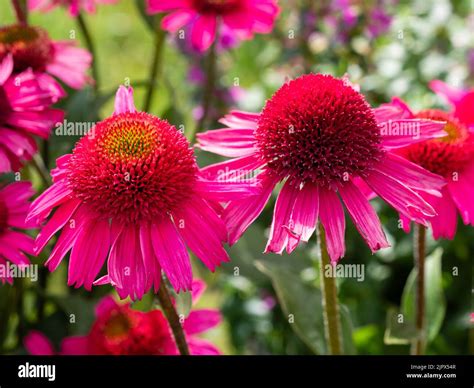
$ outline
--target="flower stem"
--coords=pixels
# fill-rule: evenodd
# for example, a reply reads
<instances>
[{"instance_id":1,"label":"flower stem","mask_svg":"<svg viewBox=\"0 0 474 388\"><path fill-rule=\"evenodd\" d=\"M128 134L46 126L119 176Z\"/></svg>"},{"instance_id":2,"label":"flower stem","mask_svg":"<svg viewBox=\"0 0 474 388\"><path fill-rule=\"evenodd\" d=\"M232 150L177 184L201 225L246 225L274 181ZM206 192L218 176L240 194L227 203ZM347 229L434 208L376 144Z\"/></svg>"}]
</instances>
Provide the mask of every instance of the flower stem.
<instances>
[{"instance_id":1,"label":"flower stem","mask_svg":"<svg viewBox=\"0 0 474 388\"><path fill-rule=\"evenodd\" d=\"M12 4L17 18L18 23L26 25L27 23L27 10L26 1L22 0L12 0Z\"/></svg>"},{"instance_id":2,"label":"flower stem","mask_svg":"<svg viewBox=\"0 0 474 388\"><path fill-rule=\"evenodd\" d=\"M414 232L414 265L417 270L416 287L416 295L415 302L416 306L415 311L415 321L417 332L419 336L414 342L413 340L411 352L414 355L421 355L424 353L425 343L424 334L425 328L425 267L426 245L426 229L424 226L416 224Z\"/></svg>"},{"instance_id":3,"label":"flower stem","mask_svg":"<svg viewBox=\"0 0 474 388\"><path fill-rule=\"evenodd\" d=\"M342 347L341 326L339 306L338 302L336 278L332 276L326 276L326 269L328 265L332 265L327 250L327 246L325 232L322 226L319 224L318 231L318 235L321 255L320 272L321 286L323 305L323 314L326 340L328 347L329 354L334 355L339 355L343 353Z\"/></svg>"},{"instance_id":4,"label":"flower stem","mask_svg":"<svg viewBox=\"0 0 474 388\"><path fill-rule=\"evenodd\" d=\"M182 327L180 321L179 317L173 305L168 289L166 285L166 281L163 277L157 295L159 301L165 315L169 323L171 328L179 351L181 355L190 355L188 346L184 332Z\"/></svg>"},{"instance_id":5,"label":"flower stem","mask_svg":"<svg viewBox=\"0 0 474 388\"><path fill-rule=\"evenodd\" d=\"M37 154L32 157L31 163L34 168L38 173L46 189L48 187L51 185L51 180L49 172L47 166L46 166L44 161L40 155L38 154Z\"/></svg>"},{"instance_id":6,"label":"flower stem","mask_svg":"<svg viewBox=\"0 0 474 388\"><path fill-rule=\"evenodd\" d=\"M165 32L159 27L159 23L157 18L157 24L155 28L155 44L153 57L149 73L149 81L148 88L143 107L143 111L148 112L151 106L155 89L157 76L158 76L160 69L161 62L165 39Z\"/></svg>"},{"instance_id":7,"label":"flower stem","mask_svg":"<svg viewBox=\"0 0 474 388\"><path fill-rule=\"evenodd\" d=\"M94 79L94 89L96 93L98 92L100 83L97 61L97 57L94 43L91 35L83 15L80 12L76 18L80 29L84 37L86 45L88 50L92 55L92 63L91 67L92 72L92 76Z\"/></svg>"},{"instance_id":8,"label":"flower stem","mask_svg":"<svg viewBox=\"0 0 474 388\"><path fill-rule=\"evenodd\" d=\"M196 134L202 131L203 127L207 122L212 103L214 92L215 87L216 67L216 41L211 46L207 57L206 74L206 82L204 90L203 99L203 108L202 115L196 126L193 131L188 134L188 140L193 143Z\"/></svg>"}]
</instances>

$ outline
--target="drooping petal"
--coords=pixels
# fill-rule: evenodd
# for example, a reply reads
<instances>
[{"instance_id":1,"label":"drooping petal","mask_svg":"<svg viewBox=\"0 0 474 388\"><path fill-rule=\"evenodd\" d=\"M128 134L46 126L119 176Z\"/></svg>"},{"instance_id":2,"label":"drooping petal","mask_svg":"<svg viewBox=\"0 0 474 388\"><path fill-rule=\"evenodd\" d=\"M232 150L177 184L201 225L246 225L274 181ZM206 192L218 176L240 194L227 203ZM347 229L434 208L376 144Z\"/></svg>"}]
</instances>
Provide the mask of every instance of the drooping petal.
<instances>
[{"instance_id":1,"label":"drooping petal","mask_svg":"<svg viewBox=\"0 0 474 388\"><path fill-rule=\"evenodd\" d=\"M191 312L184 322L183 327L187 335L199 334L215 327L220 324L222 320L222 316L218 310L208 309L199 309Z\"/></svg>"},{"instance_id":2,"label":"drooping petal","mask_svg":"<svg viewBox=\"0 0 474 388\"><path fill-rule=\"evenodd\" d=\"M306 183L297 195L296 198L291 216L290 226L289 227L287 251L289 254L294 250L300 241L308 242L310 238L315 230L317 222L319 209L319 191L317 186L311 183Z\"/></svg>"},{"instance_id":3,"label":"drooping petal","mask_svg":"<svg viewBox=\"0 0 474 388\"><path fill-rule=\"evenodd\" d=\"M387 240L379 219L375 211L370 205L368 201L361 191L352 182L348 181L338 190L346 207L357 229L369 246L372 252L374 252L382 248L389 247L390 245Z\"/></svg>"},{"instance_id":4,"label":"drooping petal","mask_svg":"<svg viewBox=\"0 0 474 388\"><path fill-rule=\"evenodd\" d=\"M29 354L36 356L50 356L55 354L55 352L52 344L48 338L45 335L38 331L30 331L25 337L23 341L25 347Z\"/></svg>"},{"instance_id":5,"label":"drooping petal","mask_svg":"<svg viewBox=\"0 0 474 388\"><path fill-rule=\"evenodd\" d=\"M473 198L474 188L474 181L471 181L461 174L460 174L457 181L449 181L447 186L450 193L454 202L460 213L464 224L469 225L474 225L474 202Z\"/></svg>"},{"instance_id":6,"label":"drooping petal","mask_svg":"<svg viewBox=\"0 0 474 388\"><path fill-rule=\"evenodd\" d=\"M190 290L192 285L192 271L189 256L184 243L179 233L172 222L169 218L165 218L158 223L151 226L151 237L155 253L163 270L167 276L174 289L178 292L182 290Z\"/></svg>"},{"instance_id":7,"label":"drooping petal","mask_svg":"<svg viewBox=\"0 0 474 388\"><path fill-rule=\"evenodd\" d=\"M269 240L264 253L273 252L279 254L281 254L285 248L288 242L288 229L292 229L293 225L291 225L291 216L295 202L300 190L293 182L287 181L284 185L278 196L275 206L274 211Z\"/></svg>"},{"instance_id":8,"label":"drooping petal","mask_svg":"<svg viewBox=\"0 0 474 388\"><path fill-rule=\"evenodd\" d=\"M447 134L444 130L446 122L436 121L424 119L399 119L380 123L382 139L382 144L384 147L389 149L405 147L415 143L437 138L445 137Z\"/></svg>"},{"instance_id":9,"label":"drooping petal","mask_svg":"<svg viewBox=\"0 0 474 388\"><path fill-rule=\"evenodd\" d=\"M254 129L244 129L226 128L224 129L220 129L212 130L197 134L198 143L200 148L206 151L216 153L216 154L228 157L241 157L250 155L256 152Z\"/></svg>"},{"instance_id":10,"label":"drooping petal","mask_svg":"<svg viewBox=\"0 0 474 388\"><path fill-rule=\"evenodd\" d=\"M335 191L328 189L320 188L319 193L319 213L320 219L325 231L327 248L332 263L334 263L344 256L345 252L345 240L344 242L345 224L344 211L341 203Z\"/></svg>"},{"instance_id":11,"label":"drooping petal","mask_svg":"<svg viewBox=\"0 0 474 388\"><path fill-rule=\"evenodd\" d=\"M223 214L223 218L228 228L229 234L229 244L233 245L240 237L255 219L259 216L268 200L269 199L274 188L278 181L276 177L263 173L264 175L261 180L262 188L261 194L244 199L233 201L226 207Z\"/></svg>"},{"instance_id":12,"label":"drooping petal","mask_svg":"<svg viewBox=\"0 0 474 388\"><path fill-rule=\"evenodd\" d=\"M193 26L192 31L191 41L194 47L198 50L202 52L207 50L212 44L215 38L216 31L217 19L214 14L203 14L198 17L195 22Z\"/></svg>"}]
</instances>

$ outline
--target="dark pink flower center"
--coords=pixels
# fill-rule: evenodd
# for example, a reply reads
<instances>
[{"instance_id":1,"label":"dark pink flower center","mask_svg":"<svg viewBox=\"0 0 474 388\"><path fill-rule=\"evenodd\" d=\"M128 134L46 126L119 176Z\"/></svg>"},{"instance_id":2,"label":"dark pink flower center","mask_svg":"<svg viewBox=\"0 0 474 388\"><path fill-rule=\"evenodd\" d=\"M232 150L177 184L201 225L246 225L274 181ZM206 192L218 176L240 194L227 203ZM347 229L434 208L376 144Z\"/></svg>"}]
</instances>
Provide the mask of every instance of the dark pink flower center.
<instances>
[{"instance_id":1,"label":"dark pink flower center","mask_svg":"<svg viewBox=\"0 0 474 388\"><path fill-rule=\"evenodd\" d=\"M113 116L99 123L77 143L68 166L68 183L75 196L80 199L100 216L117 219L124 222L135 222L143 220L156 221L181 205L192 193L197 170L194 154L186 138L175 127L164 121L146 113L126 113Z\"/></svg>"},{"instance_id":2,"label":"dark pink flower center","mask_svg":"<svg viewBox=\"0 0 474 388\"><path fill-rule=\"evenodd\" d=\"M442 138L430 140L412 145L406 148L401 151L406 158L432 172L448 178L453 178L453 174L462 172L467 165L474 160L474 137L470 135L468 129L455 118L445 112L438 110L426 110L418 113L415 117L430 119L440 121L446 121L447 123L444 129L448 135Z\"/></svg>"},{"instance_id":3,"label":"dark pink flower center","mask_svg":"<svg viewBox=\"0 0 474 388\"><path fill-rule=\"evenodd\" d=\"M242 0L192 0L192 4L193 8L197 10L201 14L211 13L218 14L223 15L221 14L231 13L236 11L242 8Z\"/></svg>"},{"instance_id":4,"label":"dark pink flower center","mask_svg":"<svg viewBox=\"0 0 474 388\"><path fill-rule=\"evenodd\" d=\"M0 28L0 61L9 53L13 54L15 72L20 72L30 68L36 71L44 71L47 64L51 61L54 52L52 43L47 32L43 28L21 25L13 25Z\"/></svg>"},{"instance_id":5,"label":"dark pink flower center","mask_svg":"<svg viewBox=\"0 0 474 388\"><path fill-rule=\"evenodd\" d=\"M8 210L7 206L4 201L0 198L0 235L8 226Z\"/></svg>"},{"instance_id":6,"label":"dark pink flower center","mask_svg":"<svg viewBox=\"0 0 474 388\"><path fill-rule=\"evenodd\" d=\"M267 102L260 116L256 133L257 143L263 158L271 170L282 178L288 177L300 183L309 181L328 187L336 186L347 180L351 176L363 176L374 163L379 160L383 151L380 146L380 129L371 108L362 95L355 90L343 80L328 75L310 74L298 78L283 85Z\"/></svg>"}]
</instances>

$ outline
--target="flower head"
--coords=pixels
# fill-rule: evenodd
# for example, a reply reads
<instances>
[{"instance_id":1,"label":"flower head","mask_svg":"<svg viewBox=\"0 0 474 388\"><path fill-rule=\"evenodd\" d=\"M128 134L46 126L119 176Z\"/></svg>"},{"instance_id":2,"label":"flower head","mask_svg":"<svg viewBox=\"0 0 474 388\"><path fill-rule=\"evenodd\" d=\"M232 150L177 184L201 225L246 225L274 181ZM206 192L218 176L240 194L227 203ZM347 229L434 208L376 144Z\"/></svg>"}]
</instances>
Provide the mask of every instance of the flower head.
<instances>
[{"instance_id":1,"label":"flower head","mask_svg":"<svg viewBox=\"0 0 474 388\"><path fill-rule=\"evenodd\" d=\"M33 226L31 222L25 222L29 204L28 199L34 194L30 182L16 182L4 187L0 187L0 265L5 266L8 261L18 266L28 265L30 262L24 253L33 254L33 239L27 235L20 232L19 230L29 229ZM0 282L7 282L11 283L14 279L0 276Z\"/></svg>"},{"instance_id":2,"label":"flower head","mask_svg":"<svg viewBox=\"0 0 474 388\"><path fill-rule=\"evenodd\" d=\"M393 119L395 111L387 109L372 109L361 94L345 79L338 79L328 75L309 74L284 84L268 101L260 114L233 112L220 121L230 128L210 131L198 135L200 148L225 156L238 157L230 161L207 167L204 171L210 179L225 180L245 175L250 172L261 171L259 175L263 188L260 195L230 202L222 215L228 226L230 243L235 243L250 224L261 212L278 182L285 182L276 202L272 226L266 252L292 252L300 241L308 241L320 219L327 236L329 254L334 262L345 253L344 238L345 222L341 198L359 231L373 252L388 245L381 224L365 195L369 187L392 206L407 217L426 224L426 219L436 214L431 206L423 200L418 191L437 193L444 183L443 179L394 154L392 149L428 138L443 136L444 123L425 119Z\"/></svg>"},{"instance_id":3,"label":"flower head","mask_svg":"<svg viewBox=\"0 0 474 388\"><path fill-rule=\"evenodd\" d=\"M96 319L88 334L84 336L67 337L62 341L60 353L70 355L178 355L179 353L168 324L161 310L153 310L149 312L134 311L129 304L117 303L111 296L102 299L96 307ZM196 336L215 327L222 321L219 311L211 309L192 310L184 321L183 328L190 351L192 355L216 355L221 352L210 342ZM53 346L43 334L33 331L25 338L25 346L30 353L36 355L49 355L54 354ZM195 281L192 288L193 304L197 302L205 287L204 283L200 281Z\"/></svg>"},{"instance_id":4,"label":"flower head","mask_svg":"<svg viewBox=\"0 0 474 388\"><path fill-rule=\"evenodd\" d=\"M444 137L428 140L400 148L398 154L410 161L436 174L443 176L448 184L442 189L442 197L434 196L429 193L422 193L423 198L430 203L438 214L429 220L435 239L444 238L453 239L456 233L457 221L457 211L461 214L462 219L465 224L474 225L474 207L472 200L474 193L474 135L460 119L453 115L439 110L425 110L418 112L414 112L402 101L395 98L389 106L395 106L400 108L400 112L404 117L433 119L446 122L444 129L446 133ZM410 230L410 220L401 215L405 232Z\"/></svg>"},{"instance_id":5,"label":"flower head","mask_svg":"<svg viewBox=\"0 0 474 388\"><path fill-rule=\"evenodd\" d=\"M39 27L19 24L5 26L0 28L0 60L2 60L10 54L13 56L15 73L21 72L27 69L31 69L35 72L46 72L58 78L72 88L79 89L89 82L90 80L86 73L91 64L92 58L91 54L86 50L81 48L75 47L73 42L67 41L55 41L51 40L46 30Z\"/></svg>"},{"instance_id":6,"label":"flower head","mask_svg":"<svg viewBox=\"0 0 474 388\"><path fill-rule=\"evenodd\" d=\"M88 13L96 13L96 6L99 4L114 4L118 2L118 0L28 0L28 8L30 11L34 11L38 10L44 12L48 12L58 6L62 6L67 7L70 15L76 18L82 10Z\"/></svg>"},{"instance_id":7,"label":"flower head","mask_svg":"<svg viewBox=\"0 0 474 388\"><path fill-rule=\"evenodd\" d=\"M0 63L0 173L16 171L20 168L23 162L30 160L37 150L33 135L38 136L45 139L49 137L52 127L63 120L64 115L62 111L49 107L65 94L60 86L47 75L40 73L36 74L30 69L14 75L13 70L14 65L12 57L9 53Z\"/></svg>"},{"instance_id":8,"label":"flower head","mask_svg":"<svg viewBox=\"0 0 474 388\"><path fill-rule=\"evenodd\" d=\"M272 29L276 18L279 12L279 8L274 0L172 0L168 1L154 0L148 0L148 13L164 12L169 13L162 21L162 26L165 30L176 32L184 26L190 24L192 25L191 40L194 47L202 52L206 50L213 44L220 22L227 28L227 33L231 31L240 39L251 39L255 33L269 33Z\"/></svg>"},{"instance_id":9,"label":"flower head","mask_svg":"<svg viewBox=\"0 0 474 388\"><path fill-rule=\"evenodd\" d=\"M41 251L54 234L62 228L62 233L46 264L53 271L71 248L68 284L90 289L106 260L109 274L98 280L96 284L112 283L121 297L139 298L153 286L158 290L162 268L177 291L191 289L192 273L186 245L213 271L221 262L230 260L221 244L227 240L227 232L224 224L215 211L214 202L254 194L259 188L246 182L225 184L207 181L201 177L191 148L183 134L166 121L146 113L136 111L133 103L132 90L121 87L117 92L115 114L99 123L78 142L72 153L57 159L58 168L52 171L54 184L32 203L29 219L43 221L55 207L56 211L36 240L35 251Z\"/></svg>"}]
</instances>

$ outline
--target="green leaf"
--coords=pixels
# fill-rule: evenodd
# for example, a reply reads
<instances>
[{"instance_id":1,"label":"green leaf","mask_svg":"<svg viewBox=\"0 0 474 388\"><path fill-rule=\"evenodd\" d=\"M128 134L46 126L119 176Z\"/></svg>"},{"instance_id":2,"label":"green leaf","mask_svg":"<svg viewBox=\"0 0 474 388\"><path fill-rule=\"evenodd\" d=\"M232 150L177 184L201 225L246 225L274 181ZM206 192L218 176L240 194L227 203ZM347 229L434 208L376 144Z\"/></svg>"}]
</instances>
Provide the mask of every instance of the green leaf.
<instances>
[{"instance_id":1,"label":"green leaf","mask_svg":"<svg viewBox=\"0 0 474 388\"><path fill-rule=\"evenodd\" d=\"M288 257L286 261L282 261L278 260L274 261L266 260L257 262L257 268L270 277L279 301L284 312L287 316L290 325L303 342L316 354L327 354L327 348L325 340L321 290L303 280L301 276L288 268ZM355 354L355 349L352 337L352 325L348 308L340 304L342 336L344 349L344 354Z\"/></svg>"},{"instance_id":2,"label":"green leaf","mask_svg":"<svg viewBox=\"0 0 474 388\"><path fill-rule=\"evenodd\" d=\"M409 344L413 340L417 338L417 331L412 321L407 321L406 316L396 309L392 308L387 311L386 328L384 336L384 343L388 345L404 345Z\"/></svg>"},{"instance_id":3,"label":"green leaf","mask_svg":"<svg viewBox=\"0 0 474 388\"><path fill-rule=\"evenodd\" d=\"M426 258L425 265L425 323L427 331L427 340L432 341L437 335L442 325L446 311L446 303L442 285L442 259L443 250L439 248ZM401 311L405 316L407 321L411 322L415 322L415 298L416 288L417 270L413 269L408 278L402 296L402 302Z\"/></svg>"}]
</instances>

